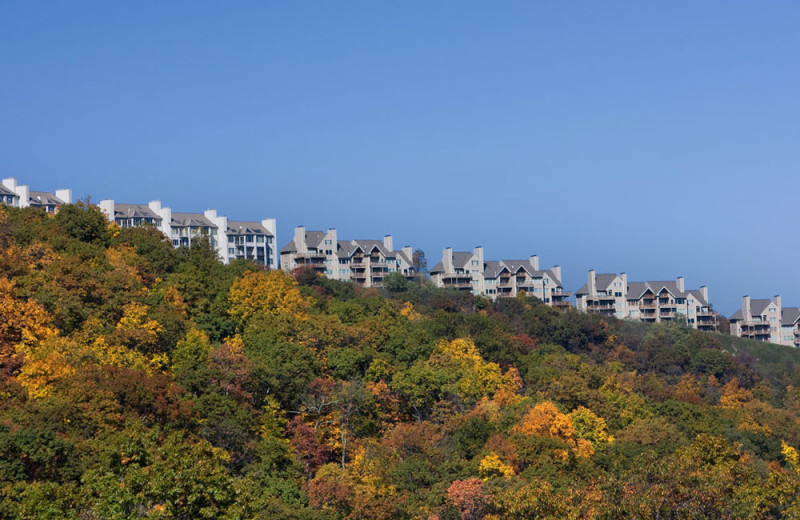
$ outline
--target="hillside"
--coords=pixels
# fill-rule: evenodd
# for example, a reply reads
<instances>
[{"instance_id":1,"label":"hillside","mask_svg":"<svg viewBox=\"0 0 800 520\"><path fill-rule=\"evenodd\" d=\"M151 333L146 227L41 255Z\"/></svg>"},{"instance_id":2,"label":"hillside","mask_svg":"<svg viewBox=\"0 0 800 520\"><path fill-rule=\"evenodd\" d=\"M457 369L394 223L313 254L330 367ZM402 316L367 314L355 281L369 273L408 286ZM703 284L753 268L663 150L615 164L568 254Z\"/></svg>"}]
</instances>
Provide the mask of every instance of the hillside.
<instances>
[{"instance_id":1,"label":"hillside","mask_svg":"<svg viewBox=\"0 0 800 520\"><path fill-rule=\"evenodd\" d=\"M304 272L291 276L242 262L223 266L203 243L177 251L155 230L110 227L97 208L81 204L64 207L54 218L34 209L0 210L0 518L116 519L139 518L379 519L582 518L796 518L800 513L800 376L798 350L694 331L681 325L647 325L555 310L530 297L491 301L397 278L388 279L386 291L366 290Z\"/></svg>"}]
</instances>

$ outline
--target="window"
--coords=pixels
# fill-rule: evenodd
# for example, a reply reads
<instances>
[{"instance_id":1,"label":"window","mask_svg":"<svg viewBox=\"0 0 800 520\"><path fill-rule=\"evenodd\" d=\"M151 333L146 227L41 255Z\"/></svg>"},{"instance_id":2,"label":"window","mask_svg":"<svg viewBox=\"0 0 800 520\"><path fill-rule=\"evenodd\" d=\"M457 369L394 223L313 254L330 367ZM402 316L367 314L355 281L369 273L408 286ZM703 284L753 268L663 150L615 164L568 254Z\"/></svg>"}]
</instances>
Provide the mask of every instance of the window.
<instances>
[{"instance_id":1,"label":"window","mask_svg":"<svg viewBox=\"0 0 800 520\"><path fill-rule=\"evenodd\" d=\"M260 235L256 237L256 238L257 243L264 243L265 241L265 237L262 235Z\"/></svg>"}]
</instances>

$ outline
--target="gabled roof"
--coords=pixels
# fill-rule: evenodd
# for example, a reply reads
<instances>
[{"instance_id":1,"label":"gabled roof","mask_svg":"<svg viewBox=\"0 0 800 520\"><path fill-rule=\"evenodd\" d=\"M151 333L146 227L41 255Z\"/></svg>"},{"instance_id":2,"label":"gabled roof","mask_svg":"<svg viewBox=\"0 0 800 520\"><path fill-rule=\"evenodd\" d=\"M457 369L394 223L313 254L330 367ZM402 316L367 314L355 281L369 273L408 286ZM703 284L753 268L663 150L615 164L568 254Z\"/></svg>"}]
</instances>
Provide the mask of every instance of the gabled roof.
<instances>
[{"instance_id":1,"label":"gabled roof","mask_svg":"<svg viewBox=\"0 0 800 520\"><path fill-rule=\"evenodd\" d=\"M228 221L227 235L244 235L251 234L273 236L271 232L266 229L260 222L241 221Z\"/></svg>"},{"instance_id":2,"label":"gabled roof","mask_svg":"<svg viewBox=\"0 0 800 520\"><path fill-rule=\"evenodd\" d=\"M382 240L362 239L357 239L352 241L360 246L365 253L370 253L377 248L384 257L393 257L393 252L386 248Z\"/></svg>"},{"instance_id":3,"label":"gabled roof","mask_svg":"<svg viewBox=\"0 0 800 520\"><path fill-rule=\"evenodd\" d=\"M453 269L464 269L475 254L472 252L452 252L453 264ZM444 273L443 262L438 262L431 270L431 275L439 272Z\"/></svg>"},{"instance_id":4,"label":"gabled roof","mask_svg":"<svg viewBox=\"0 0 800 520\"><path fill-rule=\"evenodd\" d=\"M326 233L321 231L305 231L305 241L307 247L318 248L323 241ZM288 244L281 249L281 253L297 253L297 247L293 238Z\"/></svg>"},{"instance_id":5,"label":"gabled roof","mask_svg":"<svg viewBox=\"0 0 800 520\"><path fill-rule=\"evenodd\" d=\"M686 295L691 295L703 306L708 306L709 304L705 299L701 290L697 289L693 289L685 292Z\"/></svg>"},{"instance_id":6,"label":"gabled roof","mask_svg":"<svg viewBox=\"0 0 800 520\"><path fill-rule=\"evenodd\" d=\"M393 252L395 256L395 257L404 259L406 263L411 266L415 265L413 263L413 258L410 258L405 252L401 250L398 250Z\"/></svg>"},{"instance_id":7,"label":"gabled roof","mask_svg":"<svg viewBox=\"0 0 800 520\"><path fill-rule=\"evenodd\" d=\"M364 250L359 246L351 241L340 240L337 244L337 253L340 258L348 258L352 256L356 251L360 250Z\"/></svg>"},{"instance_id":8,"label":"gabled roof","mask_svg":"<svg viewBox=\"0 0 800 520\"><path fill-rule=\"evenodd\" d=\"M766 309L773 301L769 299L751 299L750 302L751 316L762 315ZM741 307L730 318L731 321L736 320L744 320L743 313Z\"/></svg>"},{"instance_id":9,"label":"gabled roof","mask_svg":"<svg viewBox=\"0 0 800 520\"><path fill-rule=\"evenodd\" d=\"M35 191L29 191L29 201L30 205L35 206L41 206L54 205L58 206L66 204L65 202L52 193L47 192Z\"/></svg>"},{"instance_id":10,"label":"gabled roof","mask_svg":"<svg viewBox=\"0 0 800 520\"><path fill-rule=\"evenodd\" d=\"M534 273L535 271L529 260L501 260L501 263L507 267L511 273L516 274L519 270L523 270L530 274Z\"/></svg>"},{"instance_id":11,"label":"gabled roof","mask_svg":"<svg viewBox=\"0 0 800 520\"><path fill-rule=\"evenodd\" d=\"M193 213L173 212L172 217L171 226L180 227L201 227L218 228L215 224L205 217L205 215L200 213Z\"/></svg>"},{"instance_id":12,"label":"gabled roof","mask_svg":"<svg viewBox=\"0 0 800 520\"><path fill-rule=\"evenodd\" d=\"M157 214L146 204L134 204L118 203L114 205L115 218L144 218L161 219L161 217Z\"/></svg>"},{"instance_id":13,"label":"gabled roof","mask_svg":"<svg viewBox=\"0 0 800 520\"><path fill-rule=\"evenodd\" d=\"M685 297L686 293L678 290L677 281L648 281L644 282L628 282L627 293L627 300L639 300L649 289L653 294L657 295L661 294L666 289L674 298Z\"/></svg>"},{"instance_id":14,"label":"gabled roof","mask_svg":"<svg viewBox=\"0 0 800 520\"><path fill-rule=\"evenodd\" d=\"M782 313L781 324L785 326L793 326L797 324L800 319L800 308L796 307L782 307Z\"/></svg>"},{"instance_id":15,"label":"gabled roof","mask_svg":"<svg viewBox=\"0 0 800 520\"><path fill-rule=\"evenodd\" d=\"M501 262L497 261L484 261L484 278L489 279L493 279L498 277L505 267L504 267Z\"/></svg>"},{"instance_id":16,"label":"gabled roof","mask_svg":"<svg viewBox=\"0 0 800 520\"><path fill-rule=\"evenodd\" d=\"M595 276L596 290L607 290L618 276L617 274L611 273L597 273ZM585 284L576 292L576 296L584 294L588 294L588 286L589 285Z\"/></svg>"}]
</instances>

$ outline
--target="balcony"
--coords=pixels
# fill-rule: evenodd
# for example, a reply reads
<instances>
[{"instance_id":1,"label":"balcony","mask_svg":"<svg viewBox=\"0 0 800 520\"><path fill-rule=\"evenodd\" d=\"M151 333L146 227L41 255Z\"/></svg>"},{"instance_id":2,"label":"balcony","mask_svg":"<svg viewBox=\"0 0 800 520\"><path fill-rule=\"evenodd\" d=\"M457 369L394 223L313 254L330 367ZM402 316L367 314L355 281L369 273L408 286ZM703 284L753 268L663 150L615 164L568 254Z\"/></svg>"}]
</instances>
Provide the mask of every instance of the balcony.
<instances>
[{"instance_id":1,"label":"balcony","mask_svg":"<svg viewBox=\"0 0 800 520\"><path fill-rule=\"evenodd\" d=\"M587 295L586 297L587 301L590 300L614 300L615 296L612 294L598 294L593 296Z\"/></svg>"},{"instance_id":2,"label":"balcony","mask_svg":"<svg viewBox=\"0 0 800 520\"><path fill-rule=\"evenodd\" d=\"M448 288L463 289L472 289L472 285L471 282L455 281L456 282L445 283L444 286Z\"/></svg>"},{"instance_id":3,"label":"balcony","mask_svg":"<svg viewBox=\"0 0 800 520\"><path fill-rule=\"evenodd\" d=\"M442 280L464 280L471 281L472 277L469 273L446 273L442 275Z\"/></svg>"}]
</instances>

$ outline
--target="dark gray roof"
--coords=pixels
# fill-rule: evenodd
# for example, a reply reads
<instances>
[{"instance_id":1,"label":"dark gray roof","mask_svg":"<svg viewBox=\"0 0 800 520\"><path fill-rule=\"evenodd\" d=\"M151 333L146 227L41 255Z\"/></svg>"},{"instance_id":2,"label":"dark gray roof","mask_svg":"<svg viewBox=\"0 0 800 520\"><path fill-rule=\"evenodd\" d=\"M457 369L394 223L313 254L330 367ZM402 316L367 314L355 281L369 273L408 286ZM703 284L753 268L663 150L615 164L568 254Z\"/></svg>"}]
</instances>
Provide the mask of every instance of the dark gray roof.
<instances>
[{"instance_id":1,"label":"dark gray roof","mask_svg":"<svg viewBox=\"0 0 800 520\"><path fill-rule=\"evenodd\" d=\"M361 239L353 240L366 254L368 254L376 248L386 257L393 257L392 251L389 251L385 246L382 240Z\"/></svg>"},{"instance_id":2,"label":"dark gray roof","mask_svg":"<svg viewBox=\"0 0 800 520\"><path fill-rule=\"evenodd\" d=\"M115 214L115 218L127 218L134 217L145 218L160 219L161 217L157 214L146 204L132 204L118 203L114 205Z\"/></svg>"},{"instance_id":3,"label":"dark gray roof","mask_svg":"<svg viewBox=\"0 0 800 520\"><path fill-rule=\"evenodd\" d=\"M475 254L472 252L452 252L453 262L453 269L463 269ZM439 262L431 269L430 273L434 274L438 272L444 273L443 262Z\"/></svg>"},{"instance_id":4,"label":"dark gray roof","mask_svg":"<svg viewBox=\"0 0 800 520\"><path fill-rule=\"evenodd\" d=\"M227 235L242 235L251 234L273 236L271 232L266 229L260 222L239 221L228 221Z\"/></svg>"},{"instance_id":5,"label":"dark gray roof","mask_svg":"<svg viewBox=\"0 0 800 520\"><path fill-rule=\"evenodd\" d=\"M6 195L10 195L16 197L17 197L17 194L13 191L2 184L0 184L0 194Z\"/></svg>"},{"instance_id":6,"label":"dark gray roof","mask_svg":"<svg viewBox=\"0 0 800 520\"><path fill-rule=\"evenodd\" d=\"M618 276L617 274L611 273L597 273L595 276L597 290L607 290ZM588 286L589 285L585 284L576 292L576 296L584 294L588 294Z\"/></svg>"},{"instance_id":7,"label":"dark gray roof","mask_svg":"<svg viewBox=\"0 0 800 520\"><path fill-rule=\"evenodd\" d=\"M493 279L497 277L502 271L505 267L498 261L484 261L484 278Z\"/></svg>"},{"instance_id":8,"label":"dark gray roof","mask_svg":"<svg viewBox=\"0 0 800 520\"><path fill-rule=\"evenodd\" d=\"M751 316L762 315L764 311L773 301L769 299L751 299L750 302ZM741 307L731 316L730 320L743 320L743 313Z\"/></svg>"},{"instance_id":9,"label":"dark gray roof","mask_svg":"<svg viewBox=\"0 0 800 520\"><path fill-rule=\"evenodd\" d=\"M350 241L339 240L337 246L337 255L341 258L350 258L356 251L360 249L360 246ZM361 249L363 252L363 247Z\"/></svg>"},{"instance_id":10,"label":"dark gray roof","mask_svg":"<svg viewBox=\"0 0 800 520\"><path fill-rule=\"evenodd\" d=\"M218 228L215 224L205 217L205 215L200 213L191 213L173 212L171 225L178 227L201 227Z\"/></svg>"},{"instance_id":11,"label":"dark gray roof","mask_svg":"<svg viewBox=\"0 0 800 520\"><path fill-rule=\"evenodd\" d=\"M52 193L47 192L35 191L29 191L29 201L30 205L35 206L41 206L54 205L59 206L65 204L65 202Z\"/></svg>"},{"instance_id":12,"label":"dark gray roof","mask_svg":"<svg viewBox=\"0 0 800 520\"><path fill-rule=\"evenodd\" d=\"M318 248L323 241L326 233L319 231L305 231L305 239L307 247ZM288 244L281 249L281 253L297 253L297 247L293 238Z\"/></svg>"},{"instance_id":13,"label":"dark gray roof","mask_svg":"<svg viewBox=\"0 0 800 520\"><path fill-rule=\"evenodd\" d=\"M782 315L781 324L785 326L792 326L796 324L800 319L800 308L794 307L783 307L782 310Z\"/></svg>"}]
</instances>

